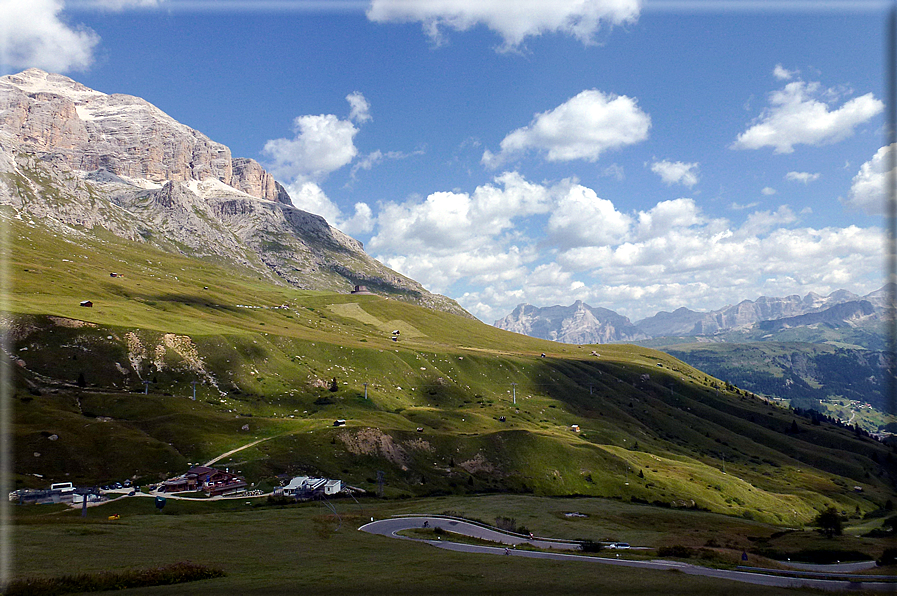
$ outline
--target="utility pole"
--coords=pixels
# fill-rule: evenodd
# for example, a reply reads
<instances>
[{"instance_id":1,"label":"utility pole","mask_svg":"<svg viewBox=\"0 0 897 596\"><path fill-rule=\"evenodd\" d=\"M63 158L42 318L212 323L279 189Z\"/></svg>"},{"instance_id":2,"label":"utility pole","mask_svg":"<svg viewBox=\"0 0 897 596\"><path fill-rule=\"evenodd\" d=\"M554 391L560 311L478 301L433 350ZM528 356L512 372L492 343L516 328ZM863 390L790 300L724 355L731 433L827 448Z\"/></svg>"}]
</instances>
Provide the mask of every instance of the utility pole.
<instances>
[{"instance_id":1,"label":"utility pole","mask_svg":"<svg viewBox=\"0 0 897 596\"><path fill-rule=\"evenodd\" d=\"M150 381L148 380L144 380L143 382L145 386L145 395L149 394L148 393L148 388L150 384Z\"/></svg>"},{"instance_id":2,"label":"utility pole","mask_svg":"<svg viewBox=\"0 0 897 596\"><path fill-rule=\"evenodd\" d=\"M385 475L383 471L377 471L378 494L379 498L383 496L383 488Z\"/></svg>"},{"instance_id":3,"label":"utility pole","mask_svg":"<svg viewBox=\"0 0 897 596\"><path fill-rule=\"evenodd\" d=\"M516 404L516 389L517 383L513 382L511 383L513 394L513 404L517 405Z\"/></svg>"},{"instance_id":4,"label":"utility pole","mask_svg":"<svg viewBox=\"0 0 897 596\"><path fill-rule=\"evenodd\" d=\"M366 382L363 383L364 387L364 399L367 400L368 398L368 392L367 387L368 389L368 383Z\"/></svg>"},{"instance_id":5,"label":"utility pole","mask_svg":"<svg viewBox=\"0 0 897 596\"><path fill-rule=\"evenodd\" d=\"M196 398L196 388L197 382L196 380L192 380L191 383L193 391L193 395L192 398L195 402Z\"/></svg>"}]
</instances>

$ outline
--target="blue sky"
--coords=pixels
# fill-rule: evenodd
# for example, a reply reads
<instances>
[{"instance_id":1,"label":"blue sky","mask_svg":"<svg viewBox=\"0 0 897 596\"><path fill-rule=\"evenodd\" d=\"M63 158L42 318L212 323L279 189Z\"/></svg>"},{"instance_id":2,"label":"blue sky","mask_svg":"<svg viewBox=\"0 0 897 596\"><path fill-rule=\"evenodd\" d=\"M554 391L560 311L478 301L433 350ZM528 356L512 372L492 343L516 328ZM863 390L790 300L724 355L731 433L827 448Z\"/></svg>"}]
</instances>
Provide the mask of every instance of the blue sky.
<instances>
[{"instance_id":1,"label":"blue sky","mask_svg":"<svg viewBox=\"0 0 897 596\"><path fill-rule=\"evenodd\" d=\"M637 319L682 306L704 311L764 295L826 293L842 288L864 294L883 285L882 186L885 159L883 51L887 2L816 2L576 0L419 0L227 2L168 0L0 0L0 67L3 75L34 66L68 75L96 90L141 96L180 121L229 146L235 156L252 157L266 165L289 190L296 206L317 213L364 243L368 252L393 268L450 297L489 324L523 302L543 306L584 301Z\"/></svg>"}]
</instances>

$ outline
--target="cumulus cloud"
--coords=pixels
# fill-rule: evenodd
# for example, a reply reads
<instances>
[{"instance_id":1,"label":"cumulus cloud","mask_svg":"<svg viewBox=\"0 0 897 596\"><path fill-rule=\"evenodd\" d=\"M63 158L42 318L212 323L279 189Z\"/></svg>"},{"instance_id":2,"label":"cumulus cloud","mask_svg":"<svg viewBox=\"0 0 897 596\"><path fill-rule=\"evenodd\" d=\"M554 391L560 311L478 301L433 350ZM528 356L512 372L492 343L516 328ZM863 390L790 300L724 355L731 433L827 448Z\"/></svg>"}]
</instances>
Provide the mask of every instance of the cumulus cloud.
<instances>
[{"instance_id":1,"label":"cumulus cloud","mask_svg":"<svg viewBox=\"0 0 897 596\"><path fill-rule=\"evenodd\" d=\"M757 149L768 146L774 148L776 153L792 153L795 145L802 144L817 146L838 142L852 135L855 128L882 112L884 104L870 93L848 100L836 109L831 105L842 91L837 89L821 89L820 84L815 82L794 81L771 94L769 100L770 104L746 131L740 134L731 146L735 149Z\"/></svg>"},{"instance_id":2,"label":"cumulus cloud","mask_svg":"<svg viewBox=\"0 0 897 596\"><path fill-rule=\"evenodd\" d=\"M571 247L616 244L628 237L633 221L631 217L618 211L611 201L598 197L594 190L578 184L566 184L566 189L557 193L547 228L551 238L556 246Z\"/></svg>"},{"instance_id":3,"label":"cumulus cloud","mask_svg":"<svg viewBox=\"0 0 897 596\"><path fill-rule=\"evenodd\" d=\"M98 35L87 27L67 24L60 16L65 4L62 0L32 0L25 2L18 0L0 0L0 56L0 62L13 67L37 67L56 72L78 71L87 69L93 61L93 50L100 40Z\"/></svg>"},{"instance_id":4,"label":"cumulus cloud","mask_svg":"<svg viewBox=\"0 0 897 596\"><path fill-rule=\"evenodd\" d=\"M346 99L349 103L351 108L349 117L350 119L360 123L368 121L372 119L370 112L370 105L362 93L356 91L346 96Z\"/></svg>"},{"instance_id":5,"label":"cumulus cloud","mask_svg":"<svg viewBox=\"0 0 897 596\"><path fill-rule=\"evenodd\" d=\"M651 170L660 176L664 183L668 185L681 184L689 188L693 187L698 181L698 163L672 162L664 160L662 161L655 161L651 166Z\"/></svg>"},{"instance_id":6,"label":"cumulus cloud","mask_svg":"<svg viewBox=\"0 0 897 596\"><path fill-rule=\"evenodd\" d=\"M568 304L578 299L610 308L634 318L684 306L711 309L749 297L834 290L843 287L875 289L881 285L880 260L882 233L878 228L800 228L798 216L787 206L741 214L739 222L705 216L694 199L684 198L660 202L647 209L627 213L576 180L537 184L524 179L519 173L509 171L470 192L442 191L421 199L383 205L376 218L375 235L369 244L377 258L391 267L422 282L428 289L453 295L470 312L489 322L504 316L522 301L537 305Z\"/></svg>"},{"instance_id":7,"label":"cumulus cloud","mask_svg":"<svg viewBox=\"0 0 897 596\"><path fill-rule=\"evenodd\" d=\"M853 179L848 198L844 203L851 208L863 211L871 215L881 215L885 213L886 190L888 181L887 168L892 157L890 153L897 150L897 143L879 149L871 160L864 163ZM892 175L897 175L897 172L892 170Z\"/></svg>"},{"instance_id":8,"label":"cumulus cloud","mask_svg":"<svg viewBox=\"0 0 897 596\"><path fill-rule=\"evenodd\" d=\"M751 213L739 230L739 234L747 236L755 236L763 234L775 228L790 224L798 220L793 211L786 205L782 205L774 212L768 210Z\"/></svg>"},{"instance_id":9,"label":"cumulus cloud","mask_svg":"<svg viewBox=\"0 0 897 596\"><path fill-rule=\"evenodd\" d=\"M549 188L528 182L515 171L496 177L494 183L477 187L472 194L446 191L433 193L421 202L387 203L382 206L378 218L378 233L371 239L370 246L378 250L404 251L414 253L425 251L475 251L491 240L512 228L514 219L548 212L551 205Z\"/></svg>"},{"instance_id":10,"label":"cumulus cloud","mask_svg":"<svg viewBox=\"0 0 897 596\"><path fill-rule=\"evenodd\" d=\"M776 194L776 189L771 187L764 187L764 188L760 190L763 195L770 196Z\"/></svg>"},{"instance_id":11,"label":"cumulus cloud","mask_svg":"<svg viewBox=\"0 0 897 596\"><path fill-rule=\"evenodd\" d=\"M619 96L592 89L580 93L556 108L536 115L529 125L511 132L500 143L501 150L497 155L487 150L483 153L482 161L487 167L494 168L531 150L545 153L545 158L549 161L585 160L594 162L606 151L637 143L647 139L651 121L650 117L638 107L637 100L626 96Z\"/></svg>"},{"instance_id":12,"label":"cumulus cloud","mask_svg":"<svg viewBox=\"0 0 897 596\"><path fill-rule=\"evenodd\" d=\"M681 228L687 228L705 223L704 217L700 215L700 211L694 200L689 198L680 198L675 200L663 201L647 211L643 211L638 214L638 238L644 240L664 236L674 229Z\"/></svg>"},{"instance_id":13,"label":"cumulus cloud","mask_svg":"<svg viewBox=\"0 0 897 596\"><path fill-rule=\"evenodd\" d=\"M482 24L499 34L504 39L499 51L508 51L519 47L526 38L548 33L558 33L572 36L585 44L594 43L594 36L603 24L616 25L635 22L639 18L640 0L518 0L511 2L504 0L372 0L366 16L373 22L421 22L427 35L437 44L443 43L443 29L463 31Z\"/></svg>"},{"instance_id":14,"label":"cumulus cloud","mask_svg":"<svg viewBox=\"0 0 897 596\"><path fill-rule=\"evenodd\" d=\"M94 31L83 25L70 23L63 14L67 3L63 0L0 0L0 64L16 68L35 67L58 73L87 70L93 62L93 54L101 39ZM79 8L118 12L130 8L146 8L160 6L160 0L93 0L79 3Z\"/></svg>"},{"instance_id":15,"label":"cumulus cloud","mask_svg":"<svg viewBox=\"0 0 897 596\"><path fill-rule=\"evenodd\" d=\"M783 80L790 80L800 72L798 71L791 71L784 68L781 64L777 64L773 70L773 74L776 79Z\"/></svg>"},{"instance_id":16,"label":"cumulus cloud","mask_svg":"<svg viewBox=\"0 0 897 596\"><path fill-rule=\"evenodd\" d=\"M350 108L349 119L343 120L333 114L303 115L295 118L293 123L294 139L282 138L267 141L262 152L273 160L266 166L277 177L300 182L308 180L319 181L331 173L351 163L359 153L353 141L359 130L354 124L371 120L369 103L362 93L356 91L345 96ZM359 167L369 169L376 160L382 158L382 154L378 151L369 156L369 160Z\"/></svg>"},{"instance_id":17,"label":"cumulus cloud","mask_svg":"<svg viewBox=\"0 0 897 596\"><path fill-rule=\"evenodd\" d=\"M808 183L816 180L820 177L820 173L814 173L791 171L786 174L785 177L786 180L791 181L800 182L804 184L808 184Z\"/></svg>"},{"instance_id":18,"label":"cumulus cloud","mask_svg":"<svg viewBox=\"0 0 897 596\"><path fill-rule=\"evenodd\" d=\"M355 203L354 208L354 213L350 218L345 218L340 209L314 181L297 181L286 186L295 207L302 210L321 216L331 225L348 234L354 234L372 231L374 223L374 217L370 206L365 203Z\"/></svg>"},{"instance_id":19,"label":"cumulus cloud","mask_svg":"<svg viewBox=\"0 0 897 596\"><path fill-rule=\"evenodd\" d=\"M333 226L339 220L341 215L339 207L329 199L323 190L316 183L309 181L291 183L285 187L290 195L293 205L297 208L321 216Z\"/></svg>"},{"instance_id":20,"label":"cumulus cloud","mask_svg":"<svg viewBox=\"0 0 897 596\"><path fill-rule=\"evenodd\" d=\"M292 125L296 136L291 139L282 138L267 141L262 152L273 160L268 167L274 176L286 179L307 178L318 180L350 163L358 153L353 141L358 130L350 120L340 120L337 116L330 114L298 116Z\"/></svg>"}]
</instances>

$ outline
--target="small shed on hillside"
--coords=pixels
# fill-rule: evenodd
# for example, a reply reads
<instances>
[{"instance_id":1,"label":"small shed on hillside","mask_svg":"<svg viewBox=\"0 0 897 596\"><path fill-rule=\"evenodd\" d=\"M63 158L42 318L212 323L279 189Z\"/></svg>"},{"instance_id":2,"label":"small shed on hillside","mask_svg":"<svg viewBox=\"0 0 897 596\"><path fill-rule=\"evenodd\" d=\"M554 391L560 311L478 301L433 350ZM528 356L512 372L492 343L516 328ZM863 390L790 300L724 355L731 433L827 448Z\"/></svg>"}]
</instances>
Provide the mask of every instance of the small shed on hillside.
<instances>
[{"instance_id":1,"label":"small shed on hillside","mask_svg":"<svg viewBox=\"0 0 897 596\"><path fill-rule=\"evenodd\" d=\"M86 301L81 301L80 304L81 307L92 307L93 305L92 301L88 300L84 300Z\"/></svg>"}]
</instances>

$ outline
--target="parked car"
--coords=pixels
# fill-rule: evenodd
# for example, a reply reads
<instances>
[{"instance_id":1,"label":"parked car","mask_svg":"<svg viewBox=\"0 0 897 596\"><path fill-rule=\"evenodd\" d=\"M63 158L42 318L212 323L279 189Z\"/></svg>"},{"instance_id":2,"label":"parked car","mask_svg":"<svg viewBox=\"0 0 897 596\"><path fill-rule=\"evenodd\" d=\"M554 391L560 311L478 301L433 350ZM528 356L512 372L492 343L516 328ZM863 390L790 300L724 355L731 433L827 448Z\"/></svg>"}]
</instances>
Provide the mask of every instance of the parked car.
<instances>
[{"instance_id":1,"label":"parked car","mask_svg":"<svg viewBox=\"0 0 897 596\"><path fill-rule=\"evenodd\" d=\"M627 549L631 548L630 544L621 542L617 542L619 543L610 543L608 546L609 549Z\"/></svg>"}]
</instances>

